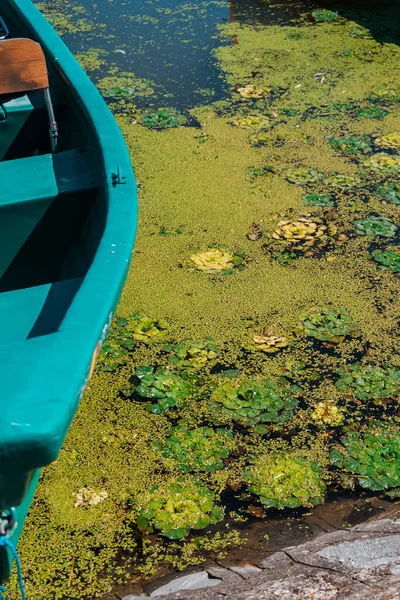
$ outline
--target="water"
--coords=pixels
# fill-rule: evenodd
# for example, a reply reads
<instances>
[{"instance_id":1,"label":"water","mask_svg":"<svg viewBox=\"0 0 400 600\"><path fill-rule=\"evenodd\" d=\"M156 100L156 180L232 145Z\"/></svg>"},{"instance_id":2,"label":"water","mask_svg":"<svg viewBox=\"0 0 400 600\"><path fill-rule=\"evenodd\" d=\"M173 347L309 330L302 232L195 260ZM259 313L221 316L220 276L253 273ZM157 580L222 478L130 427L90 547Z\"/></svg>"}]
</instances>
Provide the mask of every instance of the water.
<instances>
[{"instance_id":1,"label":"water","mask_svg":"<svg viewBox=\"0 0 400 600\"><path fill-rule=\"evenodd\" d=\"M119 98L117 119L130 150L140 188L140 223L131 269L118 310L119 319L103 353L57 463L45 469L20 550L30 566L29 595L40 600L104 597L112 585L150 575L159 567L179 570L236 541L212 535L250 531L248 552L254 552L251 531L254 527L260 554L297 541L278 534L289 529L298 492L306 509L355 485L349 511L363 484L374 486L371 473L386 485L391 472L393 487L399 487L400 453L398 386L398 277L378 253L399 255L400 93L396 68L400 60L398 6L389 1L340 3L243 1L203 2L108 2L80 5L77 0L49 0L44 7L95 81L103 89L124 88L127 98ZM138 531L137 515L160 491L173 507L177 490L165 489L182 469L192 499L197 476L214 492L220 521L175 543L159 534L160 522L150 537ZM144 393L134 377L162 366L177 385L171 396L183 387L187 404L161 412L150 376ZM146 127L140 109L133 114L129 103L142 107L171 106L192 114L198 124L161 131ZM350 462L338 467L337 448L345 455L346 428L362 431L370 427L373 435L358 445ZM159 344L130 339L139 318L131 313L144 314L160 333ZM85 487L108 496L98 507L74 507L74 495ZM199 269L215 250L216 242L233 263L226 271ZM201 469L208 457L187 439L201 434L205 451L211 446L222 459L214 472ZM200 428L219 425L233 435L222 438L229 455ZM258 389L257 404L252 407L254 422L246 421L243 394ZM329 523L336 507L330 503L311 510L310 523L318 516ZM315 22L314 9L335 9L340 14L336 21ZM34 553L47 544L46 564ZM371 455L381 462L379 473L368 463ZM286 394L290 382L302 389L291 388L295 402ZM185 359L190 385L182 376ZM289 489L279 489L282 473ZM383 438L393 450L388 459ZM339 314L349 317L343 330ZM322 316L330 313L338 328ZM317 336L309 322L319 322ZM174 437L171 426L183 424ZM280 521L268 529L268 519Z\"/></svg>"},{"instance_id":2,"label":"water","mask_svg":"<svg viewBox=\"0 0 400 600\"><path fill-rule=\"evenodd\" d=\"M180 109L190 108L209 99L220 99L228 93L228 88L213 55L213 49L221 44L216 25L230 20L230 6L226 0L187 1L177 0L145 0L141 2L127 0L123 2L100 0L95 4L85 0L80 4L85 10L84 19L95 26L97 33L84 34L64 32L63 39L74 53L84 52L94 47L107 51L106 66L92 74L94 80L99 81L107 72L109 68L117 68L154 83L154 93L151 97L135 97L135 103L139 106L169 106ZM52 7L50 1L46 7Z\"/></svg>"},{"instance_id":3,"label":"water","mask_svg":"<svg viewBox=\"0 0 400 600\"><path fill-rule=\"evenodd\" d=\"M224 44L235 44L235 39L220 38L218 26L228 22L257 26L277 24L281 25L309 23L311 11L322 5L314 0L305 0L294 2L269 2L265 0L145 0L141 2L133 0L100 0L95 3L84 0L47 0L38 3L72 51L79 56L94 50L102 52L102 64L96 69L87 62L83 63L93 79L97 83L110 74L118 76L129 74L147 83L153 92L149 95L135 86L134 101L138 108L167 106L182 110L229 97L230 87L214 56L214 50ZM399 42L400 27L393 24L392 16L385 7L370 14L365 10L365 3L356 0L349 8L348 3L330 0L322 3L324 8L338 10L340 15L368 28L372 36L382 42ZM106 99L111 102L114 98L103 91Z\"/></svg>"}]
</instances>

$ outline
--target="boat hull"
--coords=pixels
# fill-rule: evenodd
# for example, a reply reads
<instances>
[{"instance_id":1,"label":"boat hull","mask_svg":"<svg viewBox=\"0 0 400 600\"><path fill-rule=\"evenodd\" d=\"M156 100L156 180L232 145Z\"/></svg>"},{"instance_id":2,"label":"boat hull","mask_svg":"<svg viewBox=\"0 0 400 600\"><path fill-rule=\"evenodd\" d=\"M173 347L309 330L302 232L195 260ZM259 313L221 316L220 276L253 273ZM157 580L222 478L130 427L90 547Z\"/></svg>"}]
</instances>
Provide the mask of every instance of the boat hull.
<instances>
[{"instance_id":1,"label":"boat hull","mask_svg":"<svg viewBox=\"0 0 400 600\"><path fill-rule=\"evenodd\" d=\"M0 104L6 119L0 122L0 177L3 183L0 198L0 250L0 376L2 381L0 451L0 510L17 507L20 522L11 538L16 543L36 485L38 471L57 457L93 368L97 355L106 336L128 272L137 224L137 193L130 158L122 136L113 117L96 89L56 33L29 0L2 0L1 15L13 36L34 39L43 48L49 70L50 87L60 128L57 152L53 154L48 147L48 127L39 95L17 97ZM8 579L9 560L0 560L0 580Z\"/></svg>"}]
</instances>

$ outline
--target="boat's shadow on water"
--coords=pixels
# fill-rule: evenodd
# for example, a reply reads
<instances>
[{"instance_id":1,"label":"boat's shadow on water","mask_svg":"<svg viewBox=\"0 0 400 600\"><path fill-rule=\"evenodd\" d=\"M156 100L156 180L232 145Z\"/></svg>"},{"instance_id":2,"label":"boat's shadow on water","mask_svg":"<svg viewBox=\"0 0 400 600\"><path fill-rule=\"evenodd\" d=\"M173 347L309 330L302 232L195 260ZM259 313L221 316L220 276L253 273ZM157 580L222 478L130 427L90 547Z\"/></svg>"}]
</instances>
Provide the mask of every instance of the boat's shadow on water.
<instances>
[{"instance_id":1,"label":"boat's shadow on water","mask_svg":"<svg viewBox=\"0 0 400 600\"><path fill-rule=\"evenodd\" d=\"M236 21L253 25L298 25L302 24L306 25L314 22L311 14L314 10L321 9L336 11L343 18L366 30L379 43L388 43L400 45L400 3L388 1L364 0L337 1L333 0L250 0L229 0L230 14L231 21Z\"/></svg>"}]
</instances>

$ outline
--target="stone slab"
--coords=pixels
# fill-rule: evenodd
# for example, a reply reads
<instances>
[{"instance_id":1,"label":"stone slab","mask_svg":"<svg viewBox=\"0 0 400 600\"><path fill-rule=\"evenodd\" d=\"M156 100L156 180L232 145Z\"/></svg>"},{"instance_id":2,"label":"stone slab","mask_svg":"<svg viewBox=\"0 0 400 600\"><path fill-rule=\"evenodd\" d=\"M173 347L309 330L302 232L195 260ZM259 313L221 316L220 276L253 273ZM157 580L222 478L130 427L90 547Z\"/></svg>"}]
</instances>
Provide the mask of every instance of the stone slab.
<instances>
[{"instance_id":1,"label":"stone slab","mask_svg":"<svg viewBox=\"0 0 400 600\"><path fill-rule=\"evenodd\" d=\"M321 557L325 558L333 562L338 562L351 569L370 569L382 565L400 562L400 535L390 535L388 536L372 539L344 542L337 545L327 547L317 553Z\"/></svg>"},{"instance_id":2,"label":"stone slab","mask_svg":"<svg viewBox=\"0 0 400 600\"><path fill-rule=\"evenodd\" d=\"M221 580L210 576L207 572L203 571L182 576L175 579L155 590L151 593L150 598L154 597L166 595L185 590L195 590L215 586L221 583Z\"/></svg>"}]
</instances>

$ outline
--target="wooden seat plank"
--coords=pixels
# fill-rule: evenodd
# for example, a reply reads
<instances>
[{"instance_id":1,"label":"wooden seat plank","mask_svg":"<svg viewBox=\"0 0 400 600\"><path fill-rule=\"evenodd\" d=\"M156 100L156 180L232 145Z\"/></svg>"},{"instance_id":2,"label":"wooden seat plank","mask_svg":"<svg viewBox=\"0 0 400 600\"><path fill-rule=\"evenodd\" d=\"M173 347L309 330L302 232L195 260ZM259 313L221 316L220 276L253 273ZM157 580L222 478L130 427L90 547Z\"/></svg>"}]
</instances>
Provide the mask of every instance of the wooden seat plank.
<instances>
[{"instance_id":1,"label":"wooden seat plank","mask_svg":"<svg viewBox=\"0 0 400 600\"><path fill-rule=\"evenodd\" d=\"M39 89L44 89L49 87L48 75L45 57L42 49L40 45L32 40L21 38L9 39L0 41L0 95L5 94L10 94Z\"/></svg>"}]
</instances>

